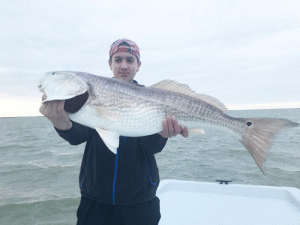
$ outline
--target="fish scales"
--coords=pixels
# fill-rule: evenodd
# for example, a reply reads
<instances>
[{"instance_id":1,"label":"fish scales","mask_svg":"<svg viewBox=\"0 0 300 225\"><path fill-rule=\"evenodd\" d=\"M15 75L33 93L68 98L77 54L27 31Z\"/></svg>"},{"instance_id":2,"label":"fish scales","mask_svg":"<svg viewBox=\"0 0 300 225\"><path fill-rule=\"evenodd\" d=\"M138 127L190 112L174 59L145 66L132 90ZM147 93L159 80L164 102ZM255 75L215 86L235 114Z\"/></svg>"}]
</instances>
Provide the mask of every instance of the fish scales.
<instances>
[{"instance_id":1,"label":"fish scales","mask_svg":"<svg viewBox=\"0 0 300 225\"><path fill-rule=\"evenodd\" d=\"M139 132L122 133L122 135L141 136L143 135L157 133L162 129L161 121L165 115L172 115L176 117L180 123L185 124L188 129L202 126L213 125L221 127L225 129L231 129L232 119L231 120L223 113L221 111L202 101L186 95L153 88L135 86L127 89L126 86L132 86L132 85L113 79L100 79L96 76L87 76L87 74L77 74L89 84L93 84L96 95L104 105L107 104L107 109L114 111L120 115L124 115L125 112L131 113L135 109L141 113L140 116L135 113L130 118L135 117L135 126L132 126L132 120L125 120L124 123L120 123L116 122L115 126L121 126L126 127L130 124L133 130L138 131ZM145 121L149 124L156 123L156 126L148 127L139 120ZM142 124L144 128L142 133L138 129ZM143 112L145 111L142 109L147 109L148 113ZM143 117L142 112L145 113Z\"/></svg>"},{"instance_id":2,"label":"fish scales","mask_svg":"<svg viewBox=\"0 0 300 225\"><path fill-rule=\"evenodd\" d=\"M113 79L106 79L104 83L101 83L102 79L96 79L99 77L87 76L84 74L82 78L85 79L89 83L98 88L95 88L96 93L101 96L102 95L101 101L104 102L115 103L107 109L113 110L123 115L120 109L124 110L129 113L131 112L133 108L142 113L142 109L147 109L148 113L143 116L135 117L136 125L132 127L137 131L139 126L144 125L144 132L128 133L122 133L122 135L140 136L148 134L151 129L153 131L149 134L156 133L162 129L161 123L157 122L162 120L165 115L172 115L176 117L180 123L185 124L188 129L195 128L202 126L217 126L226 130L228 130L239 135L239 131L237 124L245 122L241 119L235 119L221 112L221 111L202 101L186 95L152 88L147 88L137 86L134 88L125 88L122 86L131 86L130 84L119 82ZM145 117L148 123L156 123L158 124L147 129L147 127L138 119L145 121ZM116 126L128 126L124 123L117 123ZM103 85L105 90L100 90ZM157 113L157 111L161 111L163 113ZM132 121L128 121L131 125L132 125ZM149 104L145 104L146 101ZM143 91L139 90L142 88Z\"/></svg>"},{"instance_id":3,"label":"fish scales","mask_svg":"<svg viewBox=\"0 0 300 225\"><path fill-rule=\"evenodd\" d=\"M185 120L188 118L194 121L198 121L205 117L201 116L203 115L198 116L196 111L201 111L202 106L192 101L195 100L188 96L182 96L176 93L169 93L165 91L161 90L157 90L152 88L142 88L145 90L141 93L140 89L143 87L137 87L129 89L124 89L123 85L127 85L127 83L123 83L115 82L111 79L106 80L105 84L100 84L91 79L87 79L87 82L94 83L93 87L94 86L98 86L100 90L103 85L106 89L102 91L95 89L96 93L100 97L100 101L104 103L106 102L115 103L109 107L109 109L120 108L130 111L132 108L137 107L142 108L146 107L164 111L164 114L168 114L176 116L180 120ZM189 102L188 105L194 105L197 110L189 111L191 113L187 113L185 108L182 108L182 102ZM82 77L85 79L86 75Z\"/></svg>"},{"instance_id":4,"label":"fish scales","mask_svg":"<svg viewBox=\"0 0 300 225\"><path fill-rule=\"evenodd\" d=\"M202 127L209 126L234 133L249 152L263 173L265 170L265 161L277 134L284 129L299 126L299 124L285 119L271 118L238 118L232 117L226 114L226 107L216 99L206 95L198 94L189 89L187 85L180 84L174 81L165 80L149 87L144 87L125 82L121 80L103 77L81 72L63 71L47 72L38 86L41 92L45 93L48 97L45 101L73 99L87 92L89 97L85 104L76 113L69 113L70 119L74 121L90 127L96 129L104 142L111 151L115 153L119 143L119 135L132 137L150 135L162 131L162 120L167 115L175 116L179 123L187 127L190 133L203 133Z\"/></svg>"}]
</instances>

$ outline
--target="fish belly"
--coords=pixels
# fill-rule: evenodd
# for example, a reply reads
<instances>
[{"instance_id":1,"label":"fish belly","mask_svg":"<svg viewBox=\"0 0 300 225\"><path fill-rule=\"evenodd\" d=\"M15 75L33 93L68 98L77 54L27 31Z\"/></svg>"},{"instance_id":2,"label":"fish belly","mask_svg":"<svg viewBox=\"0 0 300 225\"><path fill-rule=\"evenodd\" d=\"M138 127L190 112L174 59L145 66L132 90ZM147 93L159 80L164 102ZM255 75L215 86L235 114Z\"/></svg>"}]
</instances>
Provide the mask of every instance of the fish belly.
<instances>
[{"instance_id":1,"label":"fish belly","mask_svg":"<svg viewBox=\"0 0 300 225\"><path fill-rule=\"evenodd\" d=\"M117 121L107 120L99 117L96 110L92 107L88 106L85 106L76 113L69 115L70 119L76 122L84 125L94 129L97 128L101 128L118 134L122 136L135 137L145 136L157 133L162 130L162 121L165 115L165 113L156 109L151 108L147 107L144 108L127 110L126 112L118 112L117 114L123 118Z\"/></svg>"}]
</instances>

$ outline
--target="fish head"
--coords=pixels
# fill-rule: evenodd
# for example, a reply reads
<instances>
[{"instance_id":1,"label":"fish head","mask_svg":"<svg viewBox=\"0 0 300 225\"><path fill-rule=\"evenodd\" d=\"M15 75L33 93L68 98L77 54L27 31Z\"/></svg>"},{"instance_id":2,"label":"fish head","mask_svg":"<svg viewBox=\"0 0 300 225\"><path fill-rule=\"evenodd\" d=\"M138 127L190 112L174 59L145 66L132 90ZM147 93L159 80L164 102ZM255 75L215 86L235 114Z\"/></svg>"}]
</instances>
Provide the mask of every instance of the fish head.
<instances>
[{"instance_id":1,"label":"fish head","mask_svg":"<svg viewBox=\"0 0 300 225\"><path fill-rule=\"evenodd\" d=\"M67 100L82 94L86 92L89 88L88 84L82 79L78 76L77 76L75 72L65 71L53 71L49 72L48 71L40 81L38 86L39 90L47 96L47 99L42 102L57 100Z\"/></svg>"}]
</instances>

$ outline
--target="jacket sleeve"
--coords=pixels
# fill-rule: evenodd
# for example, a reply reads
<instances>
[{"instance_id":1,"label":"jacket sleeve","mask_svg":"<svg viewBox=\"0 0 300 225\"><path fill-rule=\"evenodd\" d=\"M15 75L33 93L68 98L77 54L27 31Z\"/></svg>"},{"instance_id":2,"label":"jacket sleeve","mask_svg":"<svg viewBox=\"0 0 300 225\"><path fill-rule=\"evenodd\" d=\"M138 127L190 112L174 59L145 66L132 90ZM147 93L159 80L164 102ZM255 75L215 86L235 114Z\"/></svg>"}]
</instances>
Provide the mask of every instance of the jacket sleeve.
<instances>
[{"instance_id":1,"label":"jacket sleeve","mask_svg":"<svg viewBox=\"0 0 300 225\"><path fill-rule=\"evenodd\" d=\"M77 123L73 121L71 121L72 123L72 128L69 130L63 131L58 129L54 127L60 137L61 137L67 141L72 145L78 145L82 143L87 141L89 136L91 133L92 129L83 125Z\"/></svg>"},{"instance_id":2,"label":"jacket sleeve","mask_svg":"<svg viewBox=\"0 0 300 225\"><path fill-rule=\"evenodd\" d=\"M154 134L152 135L141 137L140 143L140 147L141 147L146 151L151 154L155 154L161 152L164 147L165 146L168 139L167 138L163 138L161 135L157 134Z\"/></svg>"}]
</instances>

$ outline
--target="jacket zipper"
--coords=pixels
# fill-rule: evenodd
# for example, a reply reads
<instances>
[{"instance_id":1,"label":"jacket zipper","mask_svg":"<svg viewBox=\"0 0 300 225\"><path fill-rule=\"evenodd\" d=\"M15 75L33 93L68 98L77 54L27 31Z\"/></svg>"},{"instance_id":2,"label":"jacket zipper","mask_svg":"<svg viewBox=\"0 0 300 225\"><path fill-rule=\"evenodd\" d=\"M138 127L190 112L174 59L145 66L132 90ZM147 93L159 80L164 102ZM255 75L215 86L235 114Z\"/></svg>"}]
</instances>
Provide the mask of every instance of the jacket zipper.
<instances>
[{"instance_id":1,"label":"jacket zipper","mask_svg":"<svg viewBox=\"0 0 300 225\"><path fill-rule=\"evenodd\" d=\"M119 148L117 148L117 152L116 156L115 165L114 177L113 184L113 189L112 196L113 204L115 204L115 190L116 184L117 172L118 156ZM126 143L126 137L124 137L125 141Z\"/></svg>"},{"instance_id":2,"label":"jacket zipper","mask_svg":"<svg viewBox=\"0 0 300 225\"><path fill-rule=\"evenodd\" d=\"M116 184L117 170L118 158L118 154L119 148L117 148L117 151L115 163L115 170L114 174L113 189L113 197L112 195L113 200L113 204L115 204L115 188Z\"/></svg>"},{"instance_id":3,"label":"jacket zipper","mask_svg":"<svg viewBox=\"0 0 300 225\"><path fill-rule=\"evenodd\" d=\"M151 172L147 157L144 149L144 153L146 160L147 164L149 173L150 182L152 185L156 185L156 184L152 182L152 179Z\"/></svg>"}]
</instances>

